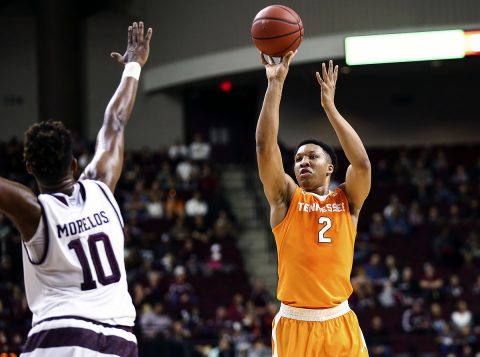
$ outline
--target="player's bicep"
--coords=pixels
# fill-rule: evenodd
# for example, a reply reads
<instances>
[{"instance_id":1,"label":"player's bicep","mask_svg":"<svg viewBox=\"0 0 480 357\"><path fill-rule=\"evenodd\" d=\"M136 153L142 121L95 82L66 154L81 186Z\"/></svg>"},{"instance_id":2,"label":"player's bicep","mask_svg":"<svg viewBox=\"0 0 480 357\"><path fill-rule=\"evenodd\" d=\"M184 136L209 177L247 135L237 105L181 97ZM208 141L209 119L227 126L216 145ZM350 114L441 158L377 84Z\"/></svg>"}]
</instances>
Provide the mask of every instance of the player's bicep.
<instances>
[{"instance_id":1,"label":"player's bicep","mask_svg":"<svg viewBox=\"0 0 480 357\"><path fill-rule=\"evenodd\" d=\"M282 161L279 146L269 149L264 149L257 147L257 159L260 179L263 185L265 194L271 206L272 205L287 196L289 182L288 180L289 176L285 174Z\"/></svg>"},{"instance_id":2,"label":"player's bicep","mask_svg":"<svg viewBox=\"0 0 480 357\"><path fill-rule=\"evenodd\" d=\"M23 239L28 241L34 234L41 216L41 208L36 196L30 189L23 185L0 177L0 211L2 212L14 222L21 234Z\"/></svg>"},{"instance_id":3,"label":"player's bicep","mask_svg":"<svg viewBox=\"0 0 480 357\"><path fill-rule=\"evenodd\" d=\"M101 129L97 137L96 147L94 156L92 160L87 166L79 179L92 179L104 182L110 189L113 193L120 177L123 165L124 151L124 132L123 127L113 127L104 125Z\"/></svg>"},{"instance_id":4,"label":"player's bicep","mask_svg":"<svg viewBox=\"0 0 480 357\"><path fill-rule=\"evenodd\" d=\"M365 165L365 167L357 168L351 165L347 169L345 184L345 191L349 202L353 207L355 211L359 211L369 193L371 185L371 172L370 165Z\"/></svg>"}]
</instances>

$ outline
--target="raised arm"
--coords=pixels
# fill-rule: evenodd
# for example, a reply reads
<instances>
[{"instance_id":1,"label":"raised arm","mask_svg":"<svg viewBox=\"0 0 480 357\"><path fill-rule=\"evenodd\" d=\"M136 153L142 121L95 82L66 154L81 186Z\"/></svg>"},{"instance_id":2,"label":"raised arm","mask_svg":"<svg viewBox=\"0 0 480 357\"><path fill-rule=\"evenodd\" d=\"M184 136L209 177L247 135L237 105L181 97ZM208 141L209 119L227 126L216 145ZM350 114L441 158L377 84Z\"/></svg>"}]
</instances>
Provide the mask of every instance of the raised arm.
<instances>
[{"instance_id":1,"label":"raised arm","mask_svg":"<svg viewBox=\"0 0 480 357\"><path fill-rule=\"evenodd\" d=\"M0 177L0 211L4 214L13 222L20 232L23 240L28 241L34 234L37 228L41 215L41 209L36 196L30 189L23 185Z\"/></svg>"},{"instance_id":2,"label":"raised arm","mask_svg":"<svg viewBox=\"0 0 480 357\"><path fill-rule=\"evenodd\" d=\"M127 50L123 56L118 53L112 53L110 56L117 60L120 64L126 66L121 81L116 91L110 101L105 112L103 124L97 136L96 148L94 157L82 174L80 179L86 178L99 180L108 185L112 192L114 191L122 170L124 157L124 131L133 109L138 87L138 80L141 68L146 63L149 53L149 44L152 34L151 27L144 36L144 22L135 23L128 28L128 37Z\"/></svg>"},{"instance_id":3,"label":"raised arm","mask_svg":"<svg viewBox=\"0 0 480 357\"><path fill-rule=\"evenodd\" d=\"M270 220L271 226L274 227L282 221L287 212L291 197L295 189L296 185L291 177L284 172L280 149L278 145L279 111L280 104L283 86L289 67L291 61L296 53L290 51L282 60L279 64L268 63L262 54L262 62L265 66L268 81L268 85L263 104L258 121L256 131L256 149L259 173L264 189L265 194L271 208Z\"/></svg>"},{"instance_id":4,"label":"raised arm","mask_svg":"<svg viewBox=\"0 0 480 357\"><path fill-rule=\"evenodd\" d=\"M321 89L321 103L331 124L335 131L344 152L350 164L347 170L345 184L345 191L350 204L350 210L352 214L358 217L359 212L369 192L371 184L371 168L368 156L364 146L360 138L353 128L337 110L334 101L335 90L338 73L338 66L333 67L333 62L329 61L328 72L324 63L322 63L322 77L317 71L316 76Z\"/></svg>"}]
</instances>

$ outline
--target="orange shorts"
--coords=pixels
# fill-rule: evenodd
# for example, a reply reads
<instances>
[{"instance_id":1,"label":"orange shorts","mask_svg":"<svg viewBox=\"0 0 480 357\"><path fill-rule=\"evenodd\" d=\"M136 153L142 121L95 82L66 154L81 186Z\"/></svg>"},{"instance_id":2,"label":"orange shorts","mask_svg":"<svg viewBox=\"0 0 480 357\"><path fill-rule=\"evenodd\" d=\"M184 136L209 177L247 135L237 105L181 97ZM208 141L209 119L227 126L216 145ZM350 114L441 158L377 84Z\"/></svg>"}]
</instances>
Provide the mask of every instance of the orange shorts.
<instances>
[{"instance_id":1,"label":"orange shorts","mask_svg":"<svg viewBox=\"0 0 480 357\"><path fill-rule=\"evenodd\" d=\"M272 323L272 357L320 357L327 356L364 357L369 356L365 341L356 316L345 301L337 307L326 309L306 309L293 307L282 304L279 312Z\"/></svg>"}]
</instances>

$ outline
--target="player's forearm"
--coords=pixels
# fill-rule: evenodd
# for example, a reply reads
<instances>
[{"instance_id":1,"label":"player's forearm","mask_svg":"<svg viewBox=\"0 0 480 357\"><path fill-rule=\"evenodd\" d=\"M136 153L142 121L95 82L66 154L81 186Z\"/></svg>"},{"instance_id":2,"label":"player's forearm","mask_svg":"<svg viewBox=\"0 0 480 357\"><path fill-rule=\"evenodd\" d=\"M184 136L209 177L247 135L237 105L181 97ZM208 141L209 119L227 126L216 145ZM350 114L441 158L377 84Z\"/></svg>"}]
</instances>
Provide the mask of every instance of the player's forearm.
<instances>
[{"instance_id":1,"label":"player's forearm","mask_svg":"<svg viewBox=\"0 0 480 357\"><path fill-rule=\"evenodd\" d=\"M335 131L344 152L351 165L357 168L363 168L370 169L370 162L365 148L360 138L354 129L338 111L334 104L324 106L325 111L330 122Z\"/></svg>"},{"instance_id":2,"label":"player's forearm","mask_svg":"<svg viewBox=\"0 0 480 357\"><path fill-rule=\"evenodd\" d=\"M279 110L283 86L283 82L272 80L274 81L269 81L263 104L257 124L256 133L256 139L257 151L270 148L274 145L278 145L277 141L279 125Z\"/></svg>"},{"instance_id":3,"label":"player's forearm","mask_svg":"<svg viewBox=\"0 0 480 357\"><path fill-rule=\"evenodd\" d=\"M127 77L123 76L121 82L106 108L104 119L104 125L106 125L117 130L125 127L131 115L136 98L138 87L138 80L132 77Z\"/></svg>"}]
</instances>

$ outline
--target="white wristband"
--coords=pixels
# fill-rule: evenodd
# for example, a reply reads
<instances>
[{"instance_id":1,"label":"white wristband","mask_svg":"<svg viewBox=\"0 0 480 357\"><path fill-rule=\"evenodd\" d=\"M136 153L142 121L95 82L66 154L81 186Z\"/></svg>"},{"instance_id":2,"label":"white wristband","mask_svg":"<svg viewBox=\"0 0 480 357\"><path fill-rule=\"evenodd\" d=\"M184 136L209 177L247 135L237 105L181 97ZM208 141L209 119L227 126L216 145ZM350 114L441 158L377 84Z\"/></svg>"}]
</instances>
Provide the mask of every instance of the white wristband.
<instances>
[{"instance_id":1,"label":"white wristband","mask_svg":"<svg viewBox=\"0 0 480 357\"><path fill-rule=\"evenodd\" d=\"M130 62L125 65L124 70L122 76L122 78L127 77L132 77L138 80L139 80L140 75L141 71L141 67L139 63L135 62Z\"/></svg>"}]
</instances>

